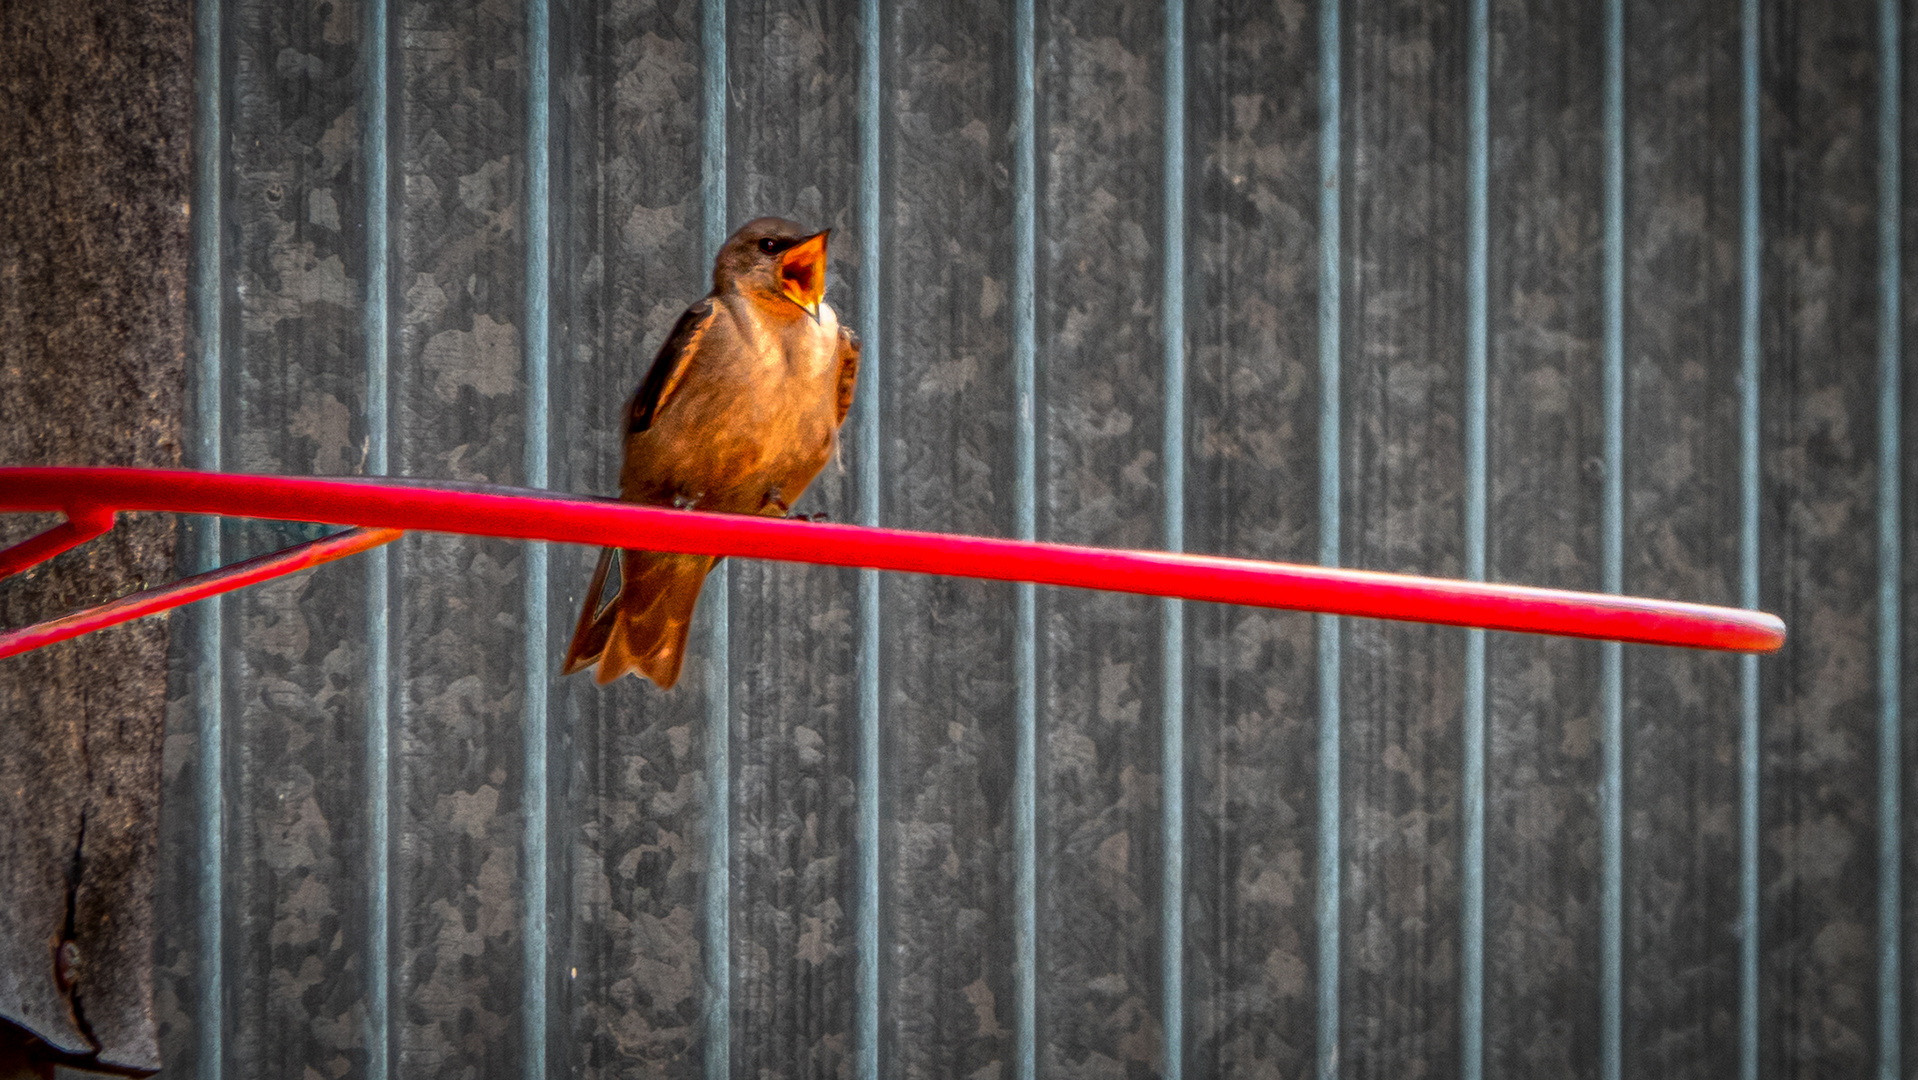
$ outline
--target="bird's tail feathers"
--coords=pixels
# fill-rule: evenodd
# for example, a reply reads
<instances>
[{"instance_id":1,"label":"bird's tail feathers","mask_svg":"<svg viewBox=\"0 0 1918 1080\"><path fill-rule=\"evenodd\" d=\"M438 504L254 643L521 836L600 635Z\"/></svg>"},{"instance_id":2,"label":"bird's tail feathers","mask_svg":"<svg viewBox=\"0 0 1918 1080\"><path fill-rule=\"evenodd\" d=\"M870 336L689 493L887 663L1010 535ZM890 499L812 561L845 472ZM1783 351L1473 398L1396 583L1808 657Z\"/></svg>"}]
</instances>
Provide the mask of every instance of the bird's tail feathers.
<instances>
[{"instance_id":1,"label":"bird's tail feathers","mask_svg":"<svg viewBox=\"0 0 1918 1080\"><path fill-rule=\"evenodd\" d=\"M607 646L613 622L614 604L602 606L601 599L615 548L602 548L562 670L562 675L571 675L597 662Z\"/></svg>"},{"instance_id":2,"label":"bird's tail feathers","mask_svg":"<svg viewBox=\"0 0 1918 1080\"><path fill-rule=\"evenodd\" d=\"M704 579L716 560L708 556L629 550L621 551L621 583L617 596L602 608L598 604L614 549L604 549L563 669L567 675L596 664L595 680L604 685L629 672L643 675L664 689L670 689L679 678L692 618Z\"/></svg>"}]
</instances>

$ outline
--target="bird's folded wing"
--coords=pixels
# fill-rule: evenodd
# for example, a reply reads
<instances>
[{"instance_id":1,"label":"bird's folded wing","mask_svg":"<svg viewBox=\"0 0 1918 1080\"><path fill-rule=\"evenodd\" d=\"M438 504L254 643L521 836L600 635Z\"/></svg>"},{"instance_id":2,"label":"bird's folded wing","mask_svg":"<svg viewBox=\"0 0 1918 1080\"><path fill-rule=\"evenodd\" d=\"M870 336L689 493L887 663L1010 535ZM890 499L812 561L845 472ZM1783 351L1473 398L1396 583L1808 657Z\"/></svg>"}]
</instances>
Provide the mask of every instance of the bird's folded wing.
<instances>
[{"instance_id":1,"label":"bird's folded wing","mask_svg":"<svg viewBox=\"0 0 1918 1080\"><path fill-rule=\"evenodd\" d=\"M840 331L838 353L839 367L835 427L843 425L851 407L854 396L860 360L861 346L857 335L842 326Z\"/></svg>"},{"instance_id":2,"label":"bird's folded wing","mask_svg":"<svg viewBox=\"0 0 1918 1080\"><path fill-rule=\"evenodd\" d=\"M679 319L657 355L651 369L637 390L630 406L628 433L634 434L647 430L682 380L699 340L711 322L714 310L713 300L709 296L690 307Z\"/></svg>"}]
</instances>

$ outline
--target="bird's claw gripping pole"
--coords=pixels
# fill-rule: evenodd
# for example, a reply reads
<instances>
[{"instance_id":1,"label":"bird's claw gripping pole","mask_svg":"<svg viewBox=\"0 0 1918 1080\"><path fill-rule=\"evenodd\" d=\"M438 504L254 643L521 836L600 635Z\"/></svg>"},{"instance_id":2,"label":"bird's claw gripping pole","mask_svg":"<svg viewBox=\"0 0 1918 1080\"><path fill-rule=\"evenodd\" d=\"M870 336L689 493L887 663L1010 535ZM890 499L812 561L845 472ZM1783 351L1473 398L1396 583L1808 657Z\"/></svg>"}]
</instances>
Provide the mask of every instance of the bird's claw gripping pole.
<instances>
[{"instance_id":1,"label":"bird's claw gripping pole","mask_svg":"<svg viewBox=\"0 0 1918 1080\"><path fill-rule=\"evenodd\" d=\"M517 488L207 473L176 470L66 467L0 467L0 512L66 512L68 522L0 553L0 577L103 533L120 510L222 515L355 526L349 531L187 579L34 627L0 633L0 658L365 550L416 530L791 561L1097 589L1293 610L1743 652L1774 652L1785 640L1783 621L1768 613L1673 601L1164 552L1128 551L666 509Z\"/></svg>"}]
</instances>

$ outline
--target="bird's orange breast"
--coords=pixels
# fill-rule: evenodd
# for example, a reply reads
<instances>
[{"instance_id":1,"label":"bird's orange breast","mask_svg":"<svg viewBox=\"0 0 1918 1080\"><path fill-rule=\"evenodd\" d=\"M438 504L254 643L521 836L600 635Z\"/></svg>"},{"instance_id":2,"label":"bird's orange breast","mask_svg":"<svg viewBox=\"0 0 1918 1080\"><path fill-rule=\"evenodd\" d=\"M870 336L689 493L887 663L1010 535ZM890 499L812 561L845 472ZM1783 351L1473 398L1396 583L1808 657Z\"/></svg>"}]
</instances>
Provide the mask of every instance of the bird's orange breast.
<instances>
[{"instance_id":1,"label":"bird's orange breast","mask_svg":"<svg viewBox=\"0 0 1918 1080\"><path fill-rule=\"evenodd\" d=\"M629 436L621 493L628 500L727 512L782 513L795 502L832 455L836 430L838 326L824 304L818 322L802 312L795 321L732 302L717 304L714 321L703 334L670 403L649 428Z\"/></svg>"}]
</instances>

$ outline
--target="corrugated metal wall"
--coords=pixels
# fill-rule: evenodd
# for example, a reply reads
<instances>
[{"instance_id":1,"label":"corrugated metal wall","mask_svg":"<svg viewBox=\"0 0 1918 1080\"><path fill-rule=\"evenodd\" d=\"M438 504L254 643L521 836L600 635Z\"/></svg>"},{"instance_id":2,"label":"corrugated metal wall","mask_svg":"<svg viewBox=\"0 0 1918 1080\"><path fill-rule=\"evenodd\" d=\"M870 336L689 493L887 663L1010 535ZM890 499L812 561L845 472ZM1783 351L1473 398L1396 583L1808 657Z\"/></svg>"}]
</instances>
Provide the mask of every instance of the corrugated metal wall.
<instances>
[{"instance_id":1,"label":"corrugated metal wall","mask_svg":"<svg viewBox=\"0 0 1918 1080\"><path fill-rule=\"evenodd\" d=\"M733 562L709 586L687 680L673 693L553 677L593 552L421 534L358 561L256 588L182 618L168 732L161 1006L168 1075L208 1077L842 1076L1915 1076L1913 967L1897 943L1918 917L1897 780L1918 766L1903 726L1913 444L1901 439L1904 305L1906 86L1896 68L1917 29L1892 0L1192 4L554 0L200 0L198 466L285 474L387 474L613 491L623 404L731 226L770 212L834 228L832 301L866 338L866 369L843 460L806 498L840 521L1361 566L1767 606L1789 620L1792 644L1767 661L832 569ZM198 527L198 561L249 555L306 535L285 526Z\"/></svg>"}]
</instances>

